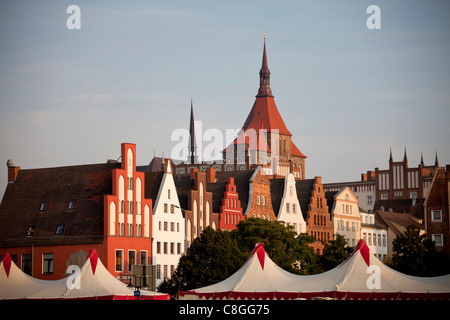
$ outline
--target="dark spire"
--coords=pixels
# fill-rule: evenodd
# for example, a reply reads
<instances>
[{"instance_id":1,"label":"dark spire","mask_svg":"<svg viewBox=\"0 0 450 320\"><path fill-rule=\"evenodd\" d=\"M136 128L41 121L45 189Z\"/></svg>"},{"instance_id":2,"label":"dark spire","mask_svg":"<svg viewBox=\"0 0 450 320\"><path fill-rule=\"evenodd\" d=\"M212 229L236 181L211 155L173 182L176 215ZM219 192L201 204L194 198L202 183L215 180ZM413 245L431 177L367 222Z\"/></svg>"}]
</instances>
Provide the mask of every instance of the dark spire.
<instances>
[{"instance_id":1,"label":"dark spire","mask_svg":"<svg viewBox=\"0 0 450 320\"><path fill-rule=\"evenodd\" d=\"M405 144L404 151L404 160L406 163L407 159L407 153L406 146Z\"/></svg>"},{"instance_id":2,"label":"dark spire","mask_svg":"<svg viewBox=\"0 0 450 320\"><path fill-rule=\"evenodd\" d=\"M392 151L392 147L390 147L390 154L389 161L392 162L393 160Z\"/></svg>"},{"instance_id":3,"label":"dark spire","mask_svg":"<svg viewBox=\"0 0 450 320\"><path fill-rule=\"evenodd\" d=\"M436 149L435 162L435 167L439 167L439 163L437 150Z\"/></svg>"},{"instance_id":4,"label":"dark spire","mask_svg":"<svg viewBox=\"0 0 450 320\"><path fill-rule=\"evenodd\" d=\"M191 164L197 163L197 149L195 137L194 119L193 108L193 100L191 96L191 104L190 123L189 135L190 135L188 150L189 148L189 153L188 162L189 160Z\"/></svg>"},{"instance_id":5,"label":"dark spire","mask_svg":"<svg viewBox=\"0 0 450 320\"><path fill-rule=\"evenodd\" d=\"M423 151L421 151L421 161L420 163L423 167L424 163L423 156Z\"/></svg>"},{"instance_id":6,"label":"dark spire","mask_svg":"<svg viewBox=\"0 0 450 320\"><path fill-rule=\"evenodd\" d=\"M264 35L264 47L263 52L262 65L259 73L260 75L260 85L257 96L255 97L273 97L272 92L270 86L270 71L268 67L266 49L266 40L265 42L266 37Z\"/></svg>"}]
</instances>

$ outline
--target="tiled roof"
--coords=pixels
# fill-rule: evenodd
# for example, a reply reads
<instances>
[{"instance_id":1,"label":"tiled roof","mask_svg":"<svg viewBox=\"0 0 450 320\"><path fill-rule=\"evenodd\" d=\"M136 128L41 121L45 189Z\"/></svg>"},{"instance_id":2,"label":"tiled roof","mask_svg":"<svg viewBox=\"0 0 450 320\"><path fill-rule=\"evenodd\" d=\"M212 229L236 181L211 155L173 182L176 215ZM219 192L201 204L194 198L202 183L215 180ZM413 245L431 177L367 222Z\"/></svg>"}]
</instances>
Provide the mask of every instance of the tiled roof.
<instances>
[{"instance_id":1,"label":"tiled roof","mask_svg":"<svg viewBox=\"0 0 450 320\"><path fill-rule=\"evenodd\" d=\"M37 169L23 169L19 171L15 181L8 184L0 207L0 246L4 247L26 245L30 243L30 238L26 238L26 232L31 226L34 230L32 241L34 245L103 242L104 221L103 195L112 194L112 169L120 167L120 163L97 164ZM55 235L58 225L64 225L61 235ZM75 206L72 210L68 208L70 200L75 200ZM47 203L45 212L40 210L43 202Z\"/></svg>"}]
</instances>

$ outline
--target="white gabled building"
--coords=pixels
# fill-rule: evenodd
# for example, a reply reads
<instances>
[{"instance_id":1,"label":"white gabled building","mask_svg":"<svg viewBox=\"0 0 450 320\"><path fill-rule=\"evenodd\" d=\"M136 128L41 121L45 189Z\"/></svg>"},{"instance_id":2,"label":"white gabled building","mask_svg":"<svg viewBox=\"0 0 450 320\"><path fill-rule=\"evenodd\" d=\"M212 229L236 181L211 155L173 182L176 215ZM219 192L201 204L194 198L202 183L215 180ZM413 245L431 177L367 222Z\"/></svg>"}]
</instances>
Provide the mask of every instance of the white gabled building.
<instances>
[{"instance_id":1,"label":"white gabled building","mask_svg":"<svg viewBox=\"0 0 450 320\"><path fill-rule=\"evenodd\" d=\"M358 203L358 199L349 187L345 187L332 196L333 203L331 207L331 216L335 235L338 234L342 235L346 240L348 246L355 247L361 238L361 217ZM326 193L328 199L329 192Z\"/></svg>"},{"instance_id":2,"label":"white gabled building","mask_svg":"<svg viewBox=\"0 0 450 320\"><path fill-rule=\"evenodd\" d=\"M162 174L161 180L153 209L153 223L152 264L157 266L157 272L156 283L157 287L165 278L171 278L172 273L177 267L179 260L185 249L185 220L180 205L173 177L171 163L169 159L164 166L164 171Z\"/></svg>"},{"instance_id":3,"label":"white gabled building","mask_svg":"<svg viewBox=\"0 0 450 320\"><path fill-rule=\"evenodd\" d=\"M271 192L272 194L272 201L274 204L277 203L277 192L281 191L272 189L279 189L279 186L277 184L277 180L278 180L278 184L284 183L283 193L279 207L278 212L275 212L278 221L283 221L287 225L293 226L297 234L306 233L306 223L303 216L300 205L297 195L296 182L293 174L289 173L282 179L276 179L272 180ZM279 180L285 180L283 182ZM274 206L274 212L276 209Z\"/></svg>"}]
</instances>

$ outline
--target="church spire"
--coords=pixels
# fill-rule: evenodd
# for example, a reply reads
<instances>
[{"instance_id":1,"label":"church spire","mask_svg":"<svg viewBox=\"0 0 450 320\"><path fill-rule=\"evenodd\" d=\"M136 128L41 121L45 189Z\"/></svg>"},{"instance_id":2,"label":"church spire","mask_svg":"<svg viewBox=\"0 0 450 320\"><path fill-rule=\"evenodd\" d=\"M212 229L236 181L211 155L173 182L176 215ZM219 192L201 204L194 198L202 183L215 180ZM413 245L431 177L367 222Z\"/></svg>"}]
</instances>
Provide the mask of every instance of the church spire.
<instances>
[{"instance_id":1,"label":"church spire","mask_svg":"<svg viewBox=\"0 0 450 320\"><path fill-rule=\"evenodd\" d=\"M268 67L266 49L266 37L264 33L264 45L263 52L262 65L259 73L260 75L260 85L257 96L255 97L273 97L272 92L270 86L270 71Z\"/></svg>"},{"instance_id":2,"label":"church spire","mask_svg":"<svg viewBox=\"0 0 450 320\"><path fill-rule=\"evenodd\" d=\"M436 149L435 160L435 167L439 167L438 153Z\"/></svg>"},{"instance_id":3,"label":"church spire","mask_svg":"<svg viewBox=\"0 0 450 320\"><path fill-rule=\"evenodd\" d=\"M189 148L189 153L188 162L189 160L191 164L197 163L197 149L195 137L194 119L193 108L193 100L191 95L191 103L190 120L189 137L190 135L188 150Z\"/></svg>"}]
</instances>

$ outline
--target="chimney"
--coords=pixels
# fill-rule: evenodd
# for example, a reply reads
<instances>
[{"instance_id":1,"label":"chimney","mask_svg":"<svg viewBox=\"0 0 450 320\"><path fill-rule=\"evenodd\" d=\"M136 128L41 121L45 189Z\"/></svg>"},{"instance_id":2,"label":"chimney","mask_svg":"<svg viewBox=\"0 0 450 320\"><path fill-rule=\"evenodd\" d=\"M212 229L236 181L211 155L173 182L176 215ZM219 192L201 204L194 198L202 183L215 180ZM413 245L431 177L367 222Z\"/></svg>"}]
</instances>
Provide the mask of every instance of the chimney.
<instances>
[{"instance_id":1,"label":"chimney","mask_svg":"<svg viewBox=\"0 0 450 320\"><path fill-rule=\"evenodd\" d=\"M14 166L14 164L12 160L10 158L7 162L8 172L8 183L11 183L15 181L18 173L20 169L20 167Z\"/></svg>"},{"instance_id":2,"label":"chimney","mask_svg":"<svg viewBox=\"0 0 450 320\"><path fill-rule=\"evenodd\" d=\"M199 170L195 168L191 168L190 173L189 171L190 175L190 179L193 180L195 179L195 176L196 172L199 172Z\"/></svg>"},{"instance_id":3,"label":"chimney","mask_svg":"<svg viewBox=\"0 0 450 320\"><path fill-rule=\"evenodd\" d=\"M206 170L207 176L207 183L214 183L216 179L216 169L214 168L207 168L207 172Z\"/></svg>"}]
</instances>

